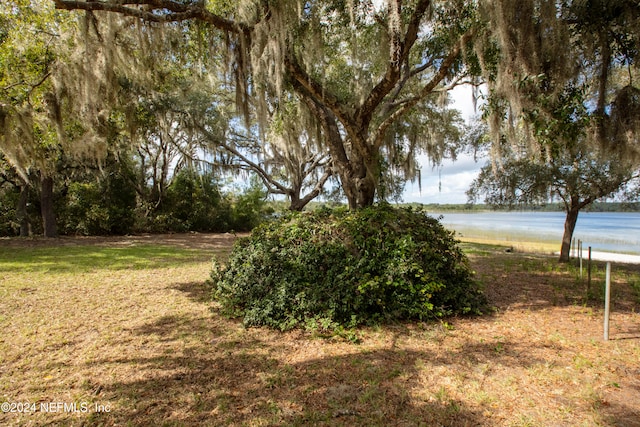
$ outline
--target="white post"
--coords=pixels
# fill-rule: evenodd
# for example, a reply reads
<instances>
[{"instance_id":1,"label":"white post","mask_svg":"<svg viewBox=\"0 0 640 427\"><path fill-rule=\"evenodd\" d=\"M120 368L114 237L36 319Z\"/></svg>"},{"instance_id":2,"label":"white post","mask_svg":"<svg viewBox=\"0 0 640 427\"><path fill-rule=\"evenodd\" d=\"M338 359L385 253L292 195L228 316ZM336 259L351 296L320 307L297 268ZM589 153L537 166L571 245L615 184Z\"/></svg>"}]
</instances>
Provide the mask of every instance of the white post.
<instances>
[{"instance_id":1,"label":"white post","mask_svg":"<svg viewBox=\"0 0 640 427\"><path fill-rule=\"evenodd\" d=\"M604 340L607 341L609 340L609 325L610 303L610 290L611 284L610 280L611 272L611 263L607 261L606 270L606 276L605 299L605 303L604 326Z\"/></svg>"},{"instance_id":2,"label":"white post","mask_svg":"<svg viewBox=\"0 0 640 427\"><path fill-rule=\"evenodd\" d=\"M590 297L591 277L591 273L592 253L592 248L590 245L588 248L588 263L587 272L588 276L587 281L587 301Z\"/></svg>"},{"instance_id":3,"label":"white post","mask_svg":"<svg viewBox=\"0 0 640 427\"><path fill-rule=\"evenodd\" d=\"M583 241L579 240L578 248L579 254L580 273L580 279L582 279L583 275L583 257L582 246L582 242Z\"/></svg>"}]
</instances>

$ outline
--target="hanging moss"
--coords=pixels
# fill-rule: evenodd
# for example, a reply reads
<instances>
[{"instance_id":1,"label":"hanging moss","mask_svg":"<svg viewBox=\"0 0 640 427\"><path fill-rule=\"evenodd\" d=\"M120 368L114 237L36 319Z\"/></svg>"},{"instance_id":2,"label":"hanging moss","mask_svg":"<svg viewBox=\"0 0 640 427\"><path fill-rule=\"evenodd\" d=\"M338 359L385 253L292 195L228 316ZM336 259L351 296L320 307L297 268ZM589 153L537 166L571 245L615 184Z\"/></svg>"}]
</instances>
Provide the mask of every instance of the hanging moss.
<instances>
[{"instance_id":1,"label":"hanging moss","mask_svg":"<svg viewBox=\"0 0 640 427\"><path fill-rule=\"evenodd\" d=\"M613 144L633 155L637 155L637 128L623 136L622 128L631 122L623 118L633 116L633 107L623 112L619 106L630 100L632 80L640 37L637 5L626 0L557 2L553 0L484 0L480 5L487 27L486 37L478 37L475 44L480 67L485 76L490 98L486 108L494 144L492 156L501 156L500 145L506 141L526 156L548 162L553 152L552 144L571 145L579 138L585 143L597 149ZM557 132L558 124L572 119L581 129L581 135L557 135L539 139L540 133ZM564 114L574 101L577 93L587 114ZM628 78L622 78L614 73L624 65L628 67Z\"/></svg>"},{"instance_id":2,"label":"hanging moss","mask_svg":"<svg viewBox=\"0 0 640 427\"><path fill-rule=\"evenodd\" d=\"M620 149L620 148L636 158L640 158L640 143L637 136L640 135L640 89L629 85L619 91L612 105L611 119L612 123L611 129L612 135L611 139L613 147L608 148Z\"/></svg>"}]
</instances>

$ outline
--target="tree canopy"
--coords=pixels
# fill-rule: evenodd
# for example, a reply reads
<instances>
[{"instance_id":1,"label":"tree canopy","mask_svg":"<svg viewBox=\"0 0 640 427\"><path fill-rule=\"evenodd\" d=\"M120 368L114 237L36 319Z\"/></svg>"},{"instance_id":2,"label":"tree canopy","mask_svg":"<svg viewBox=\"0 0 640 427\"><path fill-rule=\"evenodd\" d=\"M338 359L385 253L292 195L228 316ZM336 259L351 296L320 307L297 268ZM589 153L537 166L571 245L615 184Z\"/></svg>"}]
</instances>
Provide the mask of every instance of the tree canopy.
<instances>
[{"instance_id":1,"label":"tree canopy","mask_svg":"<svg viewBox=\"0 0 640 427\"><path fill-rule=\"evenodd\" d=\"M505 163L527 157L536 166L566 164L587 151L596 164L622 158L632 170L640 158L638 138L640 115L637 60L640 37L637 0L524 0L439 1L433 0L300 1L92 0L13 0L0 19L1 96L0 100L1 150L25 180L54 176L63 158L105 159L108 155L134 162L141 171L136 182L138 197L159 206L173 176L183 167L239 175L257 174L270 192L288 195L293 209L299 209L323 191L327 182L338 183L352 208L363 207L396 194L407 179L421 178L417 155L425 152L435 164L445 156L455 157L463 136L461 117L449 107L448 90L459 84L487 85L485 116L490 125L493 174L505 173ZM154 184L148 193L143 176Z\"/></svg>"},{"instance_id":2,"label":"tree canopy","mask_svg":"<svg viewBox=\"0 0 640 427\"><path fill-rule=\"evenodd\" d=\"M0 16L0 124L0 149L20 176L24 187L38 183L41 191L41 201L45 235L54 236L57 232L52 206L52 182L63 147L71 154L80 156L96 147L95 138L91 138L91 144L75 144L96 128L83 126L83 119L91 120L79 110L73 110L76 105L68 95L70 86L76 85L74 92L78 98L88 79L77 80L62 78L72 69L82 68L82 64L68 61L77 42L77 34L69 24L69 19L65 20L48 4L18 0L10 0L8 7L2 9Z\"/></svg>"},{"instance_id":3,"label":"tree canopy","mask_svg":"<svg viewBox=\"0 0 640 427\"><path fill-rule=\"evenodd\" d=\"M640 44L640 10L637 0L568 0L559 2L551 0L528 0L516 2L501 0L487 0L481 3L483 13L492 24L487 38L481 38L481 64L489 92L486 112L497 149L501 137L515 144L525 144L532 154L548 159L554 155L554 147L571 144L580 138L586 138L592 146L622 150L635 157L639 155L640 94L637 63Z\"/></svg>"},{"instance_id":4,"label":"tree canopy","mask_svg":"<svg viewBox=\"0 0 640 427\"><path fill-rule=\"evenodd\" d=\"M352 208L369 205L373 202L384 172L403 172L408 178L418 174L414 154L423 149L439 159L451 146L449 126L441 126L455 119L443 112L447 87L458 83L466 74L463 57L478 25L474 5L463 2L437 2L429 0L374 2L315 1L311 2L241 1L223 7L214 2L186 1L135 1L127 2L54 0L58 8L86 10L91 17L103 17L99 12L106 11L139 19L147 25L191 22L210 26L205 42L227 51L227 70L236 91L236 105L246 118L253 107L257 121L264 128L272 110L283 111L287 104L285 93L291 93L313 119L314 129L319 129L323 146L330 155L333 169ZM384 159L398 159L385 166Z\"/></svg>"},{"instance_id":5,"label":"tree canopy","mask_svg":"<svg viewBox=\"0 0 640 427\"><path fill-rule=\"evenodd\" d=\"M511 146L505 144L501 149L500 165L497 173L490 163L483 167L467 193L470 200L474 201L484 194L484 202L494 207L507 207L543 205L555 199L562 201L566 215L559 260L563 262L568 262L572 239L579 212L596 201L615 196L623 197L626 190L640 186L640 168L633 168L621 153L605 155L582 142L572 147L561 147L549 161L541 162L520 152L515 152Z\"/></svg>"},{"instance_id":6,"label":"tree canopy","mask_svg":"<svg viewBox=\"0 0 640 427\"><path fill-rule=\"evenodd\" d=\"M607 1L592 0L572 1L529 0L518 2L494 0L483 2L483 12L494 25L480 44L483 50L479 56L489 91L485 113L490 127L493 164L484 168L470 190L471 199L485 193L487 202L496 205L543 203L557 196L563 201L567 213L560 260L568 261L570 244L579 211L596 200L622 192L628 183L640 175L640 142L638 138L640 119L640 90L637 86L639 72L637 65L640 42L640 10L636 1L619 0Z\"/></svg>"}]
</instances>

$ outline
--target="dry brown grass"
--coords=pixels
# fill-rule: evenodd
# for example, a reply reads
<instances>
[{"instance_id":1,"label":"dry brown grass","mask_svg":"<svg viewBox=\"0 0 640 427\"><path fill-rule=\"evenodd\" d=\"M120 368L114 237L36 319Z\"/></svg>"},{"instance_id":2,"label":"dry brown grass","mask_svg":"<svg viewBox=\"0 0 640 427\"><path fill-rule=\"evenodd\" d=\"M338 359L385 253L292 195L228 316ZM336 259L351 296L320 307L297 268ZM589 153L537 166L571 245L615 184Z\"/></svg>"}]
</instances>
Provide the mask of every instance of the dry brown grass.
<instances>
[{"instance_id":1,"label":"dry brown grass","mask_svg":"<svg viewBox=\"0 0 640 427\"><path fill-rule=\"evenodd\" d=\"M244 329L238 322L221 317L212 309L206 284L212 254L225 250L233 237L196 235L155 238L153 242L130 239L63 241L66 247L80 245L88 249L167 243L179 246L183 251L198 248L192 259L180 258L180 262L131 268L69 268L60 272L35 268L24 271L0 267L0 402L35 402L37 413L0 413L0 425L125 425L142 426L239 425L484 426L588 426L597 425L640 426L640 305L631 285L640 286L640 272L632 267L614 266L614 308L610 342L602 342L602 308L599 298L584 303L584 286L573 267L558 267L553 259L519 253L504 254L502 247L467 245L473 265L496 311L481 318L455 318L443 322L394 325L358 331L362 344L316 337L300 331L281 333L264 329ZM45 413L39 409L48 402L76 403L78 412ZM49 246L49 242L5 241L0 244L19 252L23 246ZM595 274L593 289L601 289L602 267Z\"/></svg>"}]
</instances>

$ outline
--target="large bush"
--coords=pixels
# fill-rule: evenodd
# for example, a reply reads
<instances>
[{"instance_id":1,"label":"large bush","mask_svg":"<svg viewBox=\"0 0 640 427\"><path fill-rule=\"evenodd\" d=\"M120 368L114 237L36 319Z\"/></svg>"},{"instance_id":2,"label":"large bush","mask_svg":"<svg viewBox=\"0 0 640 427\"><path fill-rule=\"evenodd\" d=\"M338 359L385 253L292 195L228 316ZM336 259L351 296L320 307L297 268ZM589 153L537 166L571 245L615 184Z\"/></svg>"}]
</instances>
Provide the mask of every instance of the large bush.
<instances>
[{"instance_id":1,"label":"large bush","mask_svg":"<svg viewBox=\"0 0 640 427\"><path fill-rule=\"evenodd\" d=\"M283 329L319 324L351 326L403 319L429 319L455 314L480 313L486 301L472 277L466 257L457 245L452 233L443 228L439 221L421 212L385 204L356 211L322 209L312 213L290 213L278 220L263 224L255 229L250 237L238 241L225 267L215 264L211 275L215 297L227 314L243 317L246 325L263 325Z\"/></svg>"},{"instance_id":2,"label":"large bush","mask_svg":"<svg viewBox=\"0 0 640 427\"><path fill-rule=\"evenodd\" d=\"M158 218L159 226L164 222L169 230L183 232L189 231L208 232L212 231L216 232L225 231L229 229L228 220L230 207L228 202L221 193L216 178L213 174L201 174L192 169L182 169L176 176L169 187Z\"/></svg>"},{"instance_id":3,"label":"large bush","mask_svg":"<svg viewBox=\"0 0 640 427\"><path fill-rule=\"evenodd\" d=\"M130 232L134 223L134 212L136 201L136 195L135 191L125 178L115 171L101 176L99 180L73 182L69 184L65 195L59 199L58 214L58 222L62 233L67 234L98 235L108 235L112 234L119 235Z\"/></svg>"}]
</instances>

